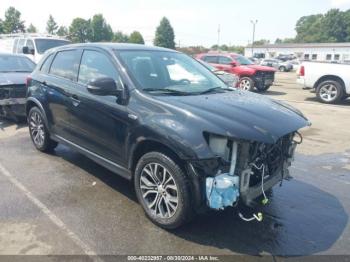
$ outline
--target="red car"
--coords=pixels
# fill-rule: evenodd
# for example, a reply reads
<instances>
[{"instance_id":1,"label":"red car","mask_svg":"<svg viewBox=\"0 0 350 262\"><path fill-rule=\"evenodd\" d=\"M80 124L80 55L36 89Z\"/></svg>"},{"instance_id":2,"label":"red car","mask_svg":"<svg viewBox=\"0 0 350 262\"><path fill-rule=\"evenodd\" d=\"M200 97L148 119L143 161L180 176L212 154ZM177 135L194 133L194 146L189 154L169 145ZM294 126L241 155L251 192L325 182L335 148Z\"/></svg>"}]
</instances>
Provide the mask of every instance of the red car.
<instances>
[{"instance_id":1,"label":"red car","mask_svg":"<svg viewBox=\"0 0 350 262\"><path fill-rule=\"evenodd\" d=\"M233 53L205 53L196 55L196 58L204 61L212 65L218 69L221 70L238 75L240 79L238 87L244 90L252 91L254 87L259 91L265 91L272 85L274 81L274 77L276 70L270 67L262 66L254 64L252 61L241 55Z\"/></svg>"}]
</instances>

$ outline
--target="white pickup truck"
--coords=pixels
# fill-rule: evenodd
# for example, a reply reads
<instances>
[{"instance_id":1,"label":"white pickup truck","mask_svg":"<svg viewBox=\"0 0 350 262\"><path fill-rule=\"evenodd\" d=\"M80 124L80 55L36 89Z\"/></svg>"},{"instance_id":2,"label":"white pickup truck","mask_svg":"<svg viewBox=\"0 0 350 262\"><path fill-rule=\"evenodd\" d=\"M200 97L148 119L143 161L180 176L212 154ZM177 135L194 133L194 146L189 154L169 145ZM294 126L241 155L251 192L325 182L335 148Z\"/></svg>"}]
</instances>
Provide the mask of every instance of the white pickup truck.
<instances>
[{"instance_id":1,"label":"white pickup truck","mask_svg":"<svg viewBox=\"0 0 350 262\"><path fill-rule=\"evenodd\" d=\"M350 96L350 64L321 63L323 62L303 62L298 72L297 83L302 84L304 89L315 89L318 100L323 103L334 104L345 99Z\"/></svg>"}]
</instances>

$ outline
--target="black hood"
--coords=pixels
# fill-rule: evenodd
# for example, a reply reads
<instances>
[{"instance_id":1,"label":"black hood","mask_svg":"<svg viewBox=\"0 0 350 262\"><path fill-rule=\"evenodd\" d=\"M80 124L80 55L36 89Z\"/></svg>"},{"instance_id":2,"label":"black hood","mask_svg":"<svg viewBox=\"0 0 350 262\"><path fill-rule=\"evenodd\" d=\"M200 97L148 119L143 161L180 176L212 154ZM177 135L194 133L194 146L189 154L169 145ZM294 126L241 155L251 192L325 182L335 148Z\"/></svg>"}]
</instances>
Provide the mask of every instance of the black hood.
<instances>
[{"instance_id":1,"label":"black hood","mask_svg":"<svg viewBox=\"0 0 350 262\"><path fill-rule=\"evenodd\" d=\"M26 83L26 77L31 73L29 72L0 72L0 86L11 85L21 85Z\"/></svg>"},{"instance_id":2,"label":"black hood","mask_svg":"<svg viewBox=\"0 0 350 262\"><path fill-rule=\"evenodd\" d=\"M193 127L201 126L202 131L213 132L218 134L240 139L264 142L265 143L274 143L281 137L287 134L295 131L310 124L300 111L284 103L254 93L237 90L214 94L187 96L160 96L158 99L170 105L174 105L187 115L187 121L192 121Z\"/></svg>"}]
</instances>

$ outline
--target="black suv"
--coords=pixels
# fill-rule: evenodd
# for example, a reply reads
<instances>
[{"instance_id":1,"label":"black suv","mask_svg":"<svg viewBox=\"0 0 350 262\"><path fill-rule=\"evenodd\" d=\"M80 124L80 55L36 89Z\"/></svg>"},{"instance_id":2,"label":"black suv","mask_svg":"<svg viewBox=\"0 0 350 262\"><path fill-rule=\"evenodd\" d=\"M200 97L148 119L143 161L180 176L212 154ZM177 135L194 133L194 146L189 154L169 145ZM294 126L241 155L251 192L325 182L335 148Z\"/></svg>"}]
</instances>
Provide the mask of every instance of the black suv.
<instances>
[{"instance_id":1,"label":"black suv","mask_svg":"<svg viewBox=\"0 0 350 262\"><path fill-rule=\"evenodd\" d=\"M168 49L127 44L78 44L55 48L45 55L29 78L26 109L31 139L39 151L51 151L60 143L65 144L80 152L103 166L128 179L133 180L137 196L148 217L156 224L166 228L178 227L199 212L210 208L219 210L240 204L250 205L267 190L287 176L297 141L297 130L308 125L308 121L299 111L285 104L251 93L227 87L224 82L197 61L184 54Z\"/></svg>"}]
</instances>

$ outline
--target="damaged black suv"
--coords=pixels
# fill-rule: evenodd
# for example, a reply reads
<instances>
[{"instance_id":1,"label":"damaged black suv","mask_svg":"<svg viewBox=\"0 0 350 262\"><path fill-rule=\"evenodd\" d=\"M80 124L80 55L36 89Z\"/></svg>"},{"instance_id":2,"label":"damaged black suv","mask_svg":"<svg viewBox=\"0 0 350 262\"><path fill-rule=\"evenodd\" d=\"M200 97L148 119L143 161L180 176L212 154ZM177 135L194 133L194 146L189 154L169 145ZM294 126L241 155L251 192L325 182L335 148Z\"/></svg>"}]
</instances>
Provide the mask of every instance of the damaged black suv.
<instances>
[{"instance_id":1,"label":"damaged black suv","mask_svg":"<svg viewBox=\"0 0 350 262\"><path fill-rule=\"evenodd\" d=\"M67 145L118 174L133 181L138 199L148 217L156 224L165 228L174 228L180 226L200 211L210 208L218 210L241 204L249 204L288 175L288 171L296 145L299 141L297 130L310 124L301 112L285 104L251 93L230 88L202 64L186 55L172 50L141 45L121 44L77 44L56 48L47 53L28 80L28 88L26 109L30 135L36 148L41 151L50 151L60 143Z\"/></svg>"}]
</instances>

